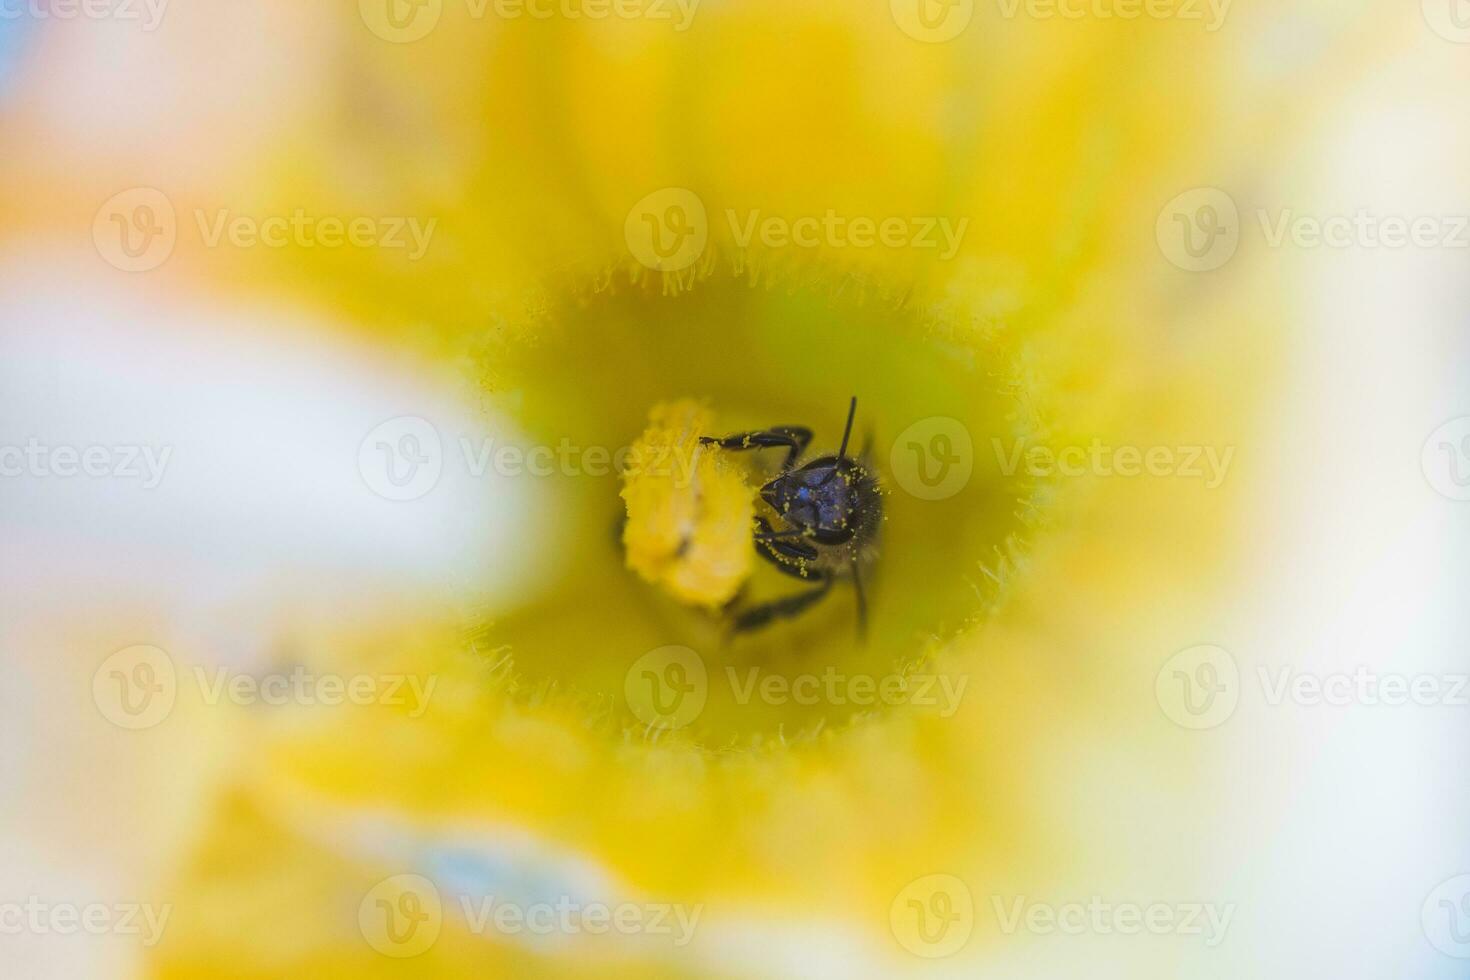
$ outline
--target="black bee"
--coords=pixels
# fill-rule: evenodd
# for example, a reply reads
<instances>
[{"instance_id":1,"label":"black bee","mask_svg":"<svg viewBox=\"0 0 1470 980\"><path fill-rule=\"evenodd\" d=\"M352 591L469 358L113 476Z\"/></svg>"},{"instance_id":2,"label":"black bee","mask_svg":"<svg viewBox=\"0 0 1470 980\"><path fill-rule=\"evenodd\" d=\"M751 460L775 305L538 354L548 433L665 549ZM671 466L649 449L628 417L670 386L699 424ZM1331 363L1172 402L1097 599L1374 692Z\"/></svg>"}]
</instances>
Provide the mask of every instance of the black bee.
<instances>
[{"instance_id":1,"label":"black bee","mask_svg":"<svg viewBox=\"0 0 1470 980\"><path fill-rule=\"evenodd\" d=\"M722 437L701 437L701 442L737 451L785 446L787 452L779 474L763 485L759 494L784 526L774 528L767 516L757 516L757 529L753 536L757 552L783 573L817 584L815 589L748 608L735 615L732 626L738 632L759 629L778 619L794 617L824 597L838 578L851 577L856 591L859 636L866 631L866 607L860 569L875 558L877 536L882 520L881 491L875 474L861 459L846 456L855 414L856 397L851 400L841 446L835 455L820 456L797 468L797 463L812 438L812 430L801 426L781 426Z\"/></svg>"}]
</instances>

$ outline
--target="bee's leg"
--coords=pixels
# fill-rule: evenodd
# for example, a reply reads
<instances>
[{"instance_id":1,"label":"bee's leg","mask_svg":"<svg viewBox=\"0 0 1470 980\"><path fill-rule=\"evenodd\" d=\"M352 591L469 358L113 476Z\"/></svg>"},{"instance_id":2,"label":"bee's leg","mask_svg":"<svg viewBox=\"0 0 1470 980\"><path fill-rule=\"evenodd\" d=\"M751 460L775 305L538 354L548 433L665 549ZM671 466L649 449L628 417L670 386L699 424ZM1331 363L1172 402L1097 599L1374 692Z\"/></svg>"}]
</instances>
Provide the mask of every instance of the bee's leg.
<instances>
[{"instance_id":1,"label":"bee's leg","mask_svg":"<svg viewBox=\"0 0 1470 980\"><path fill-rule=\"evenodd\" d=\"M812 432L809 428L798 426L777 426L769 429L735 434L723 438L706 436L700 438L701 443L718 445L725 449L746 450L785 446L788 451L782 467L783 472L792 468L811 440Z\"/></svg>"},{"instance_id":2,"label":"bee's leg","mask_svg":"<svg viewBox=\"0 0 1470 980\"><path fill-rule=\"evenodd\" d=\"M801 563L815 560L819 556L816 548L802 540L802 531L795 529L784 531L774 531L766 517L758 515L756 519L760 530L753 536L758 553L780 569L801 578L808 578L806 574L798 570L802 567Z\"/></svg>"},{"instance_id":3,"label":"bee's leg","mask_svg":"<svg viewBox=\"0 0 1470 980\"><path fill-rule=\"evenodd\" d=\"M810 577L819 583L816 589L757 605L743 611L736 615L731 626L733 632L747 632L763 628L775 620L795 617L825 596L830 591L832 580L830 576L813 572Z\"/></svg>"}]
</instances>

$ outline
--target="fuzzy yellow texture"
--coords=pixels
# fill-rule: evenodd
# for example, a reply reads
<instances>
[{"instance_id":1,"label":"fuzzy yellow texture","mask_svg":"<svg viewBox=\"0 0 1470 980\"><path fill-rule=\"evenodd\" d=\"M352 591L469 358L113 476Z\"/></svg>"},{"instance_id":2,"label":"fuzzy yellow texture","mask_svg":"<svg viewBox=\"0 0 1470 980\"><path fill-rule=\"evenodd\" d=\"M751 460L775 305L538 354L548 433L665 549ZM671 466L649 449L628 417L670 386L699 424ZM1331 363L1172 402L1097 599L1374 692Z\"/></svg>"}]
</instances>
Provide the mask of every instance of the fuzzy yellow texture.
<instances>
[{"instance_id":1,"label":"fuzzy yellow texture","mask_svg":"<svg viewBox=\"0 0 1470 980\"><path fill-rule=\"evenodd\" d=\"M733 598L751 570L749 536L753 518L753 491L740 467L731 464L722 450L699 443L699 437L712 431L712 413L694 400L657 403L649 412L649 426L633 446L622 492L628 515L623 534L628 567L683 602L717 608Z\"/></svg>"}]
</instances>

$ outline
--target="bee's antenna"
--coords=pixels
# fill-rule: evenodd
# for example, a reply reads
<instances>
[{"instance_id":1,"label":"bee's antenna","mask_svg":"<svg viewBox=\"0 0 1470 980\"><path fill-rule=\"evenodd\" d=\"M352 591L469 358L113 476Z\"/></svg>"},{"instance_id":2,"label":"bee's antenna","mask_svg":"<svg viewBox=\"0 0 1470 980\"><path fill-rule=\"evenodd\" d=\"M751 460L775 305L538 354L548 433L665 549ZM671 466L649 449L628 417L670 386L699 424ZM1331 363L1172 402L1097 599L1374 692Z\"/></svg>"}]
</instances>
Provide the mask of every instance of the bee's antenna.
<instances>
[{"instance_id":1,"label":"bee's antenna","mask_svg":"<svg viewBox=\"0 0 1470 980\"><path fill-rule=\"evenodd\" d=\"M841 446L838 455L839 459L845 456L852 428L855 415L856 401L856 397L852 396Z\"/></svg>"},{"instance_id":2,"label":"bee's antenna","mask_svg":"<svg viewBox=\"0 0 1470 980\"><path fill-rule=\"evenodd\" d=\"M837 457L838 464L832 467L818 485L824 485L837 475L840 467L840 462L845 456L854 420L857 397L853 396L850 402L849 411L842 441Z\"/></svg>"}]
</instances>

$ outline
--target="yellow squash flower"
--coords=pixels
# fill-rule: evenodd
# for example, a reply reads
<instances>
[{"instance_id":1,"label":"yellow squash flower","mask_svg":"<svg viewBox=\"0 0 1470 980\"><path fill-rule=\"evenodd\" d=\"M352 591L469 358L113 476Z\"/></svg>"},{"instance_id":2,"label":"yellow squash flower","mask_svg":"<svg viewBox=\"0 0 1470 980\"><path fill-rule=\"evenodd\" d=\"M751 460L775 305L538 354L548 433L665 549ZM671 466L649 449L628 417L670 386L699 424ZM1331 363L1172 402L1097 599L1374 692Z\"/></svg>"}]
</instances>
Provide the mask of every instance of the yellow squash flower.
<instances>
[{"instance_id":1,"label":"yellow squash flower","mask_svg":"<svg viewBox=\"0 0 1470 980\"><path fill-rule=\"evenodd\" d=\"M536 6L362 1L360 11L307 17L331 57L320 91L302 91L293 130L272 132L231 192L261 212L397 216L432 231L419 248L293 248L199 264L222 287L245 278L333 316L532 445L574 449L515 504L534 545L494 556L527 583L515 596L445 596L444 608L384 609L376 620L295 638L316 670L406 676L426 697L238 718L239 751L180 867L166 871L174 919L148 964L158 977L761 976L966 975L1017 956L984 907L986 895L1083 893L1098 875L1142 873L1190 892L1182 846L1149 820L1189 795L1191 762L1152 700L1159 660L1198 641L1241 549L1250 548L1245 482L1229 471L1230 450L1267 422L1282 299L1255 278L1248 248L1216 275L1197 275L1195 240L1161 248L1160 211L1182 191L1261 179L1239 142L1301 124L1302 115L1262 103L1250 77L1255 35L1182 21L1040 20L969 2L610 4ZM755 467L710 452L681 487L590 465L620 451L787 423L814 429L813 452L835 452L850 397L860 406L852 443L882 474L885 520L869 592L870 637L860 644L846 584L797 620L732 638L717 608L734 596L779 597L802 584L750 558ZM1213 451L1196 478L1147 451ZM1176 953L1151 947L1134 975L1169 975ZM578 925L543 929L525 915L567 907ZM595 928L597 905L639 922Z\"/></svg>"}]
</instances>

